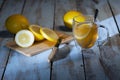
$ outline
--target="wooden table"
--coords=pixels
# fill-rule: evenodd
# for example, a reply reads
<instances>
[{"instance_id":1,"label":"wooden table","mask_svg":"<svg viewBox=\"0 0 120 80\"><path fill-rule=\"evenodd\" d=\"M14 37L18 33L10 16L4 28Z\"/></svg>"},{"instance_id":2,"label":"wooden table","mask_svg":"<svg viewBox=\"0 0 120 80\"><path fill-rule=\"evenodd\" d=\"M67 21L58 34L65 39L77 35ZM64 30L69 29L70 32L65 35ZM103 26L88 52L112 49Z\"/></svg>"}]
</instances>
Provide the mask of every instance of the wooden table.
<instances>
[{"instance_id":1,"label":"wooden table","mask_svg":"<svg viewBox=\"0 0 120 80\"><path fill-rule=\"evenodd\" d=\"M120 3L120 0L0 0L0 79L3 80L56 80L120 80L120 35L119 37L120 29L120 11L119 7ZM77 10L83 13L84 14L94 14L94 10L97 8L99 12L98 18L100 22L100 24L105 26L108 28L109 32L109 40L106 45L102 46L98 46L96 45L92 48L87 51L83 51L83 54L79 53L77 49L75 48L73 44L74 43L73 41L68 44L73 46L68 54L63 58L58 60L54 61L52 67L48 62L48 57L51 51L51 49L40 53L37 55L30 57L25 56L17 52L6 47L6 43L9 41L14 39L14 35L10 34L6 29L4 25L4 23L7 17L13 14L18 13L22 14L27 17L31 24L36 24L56 30L63 31L68 33L72 33L70 31L66 31L62 18L65 12L69 10Z\"/></svg>"}]
</instances>

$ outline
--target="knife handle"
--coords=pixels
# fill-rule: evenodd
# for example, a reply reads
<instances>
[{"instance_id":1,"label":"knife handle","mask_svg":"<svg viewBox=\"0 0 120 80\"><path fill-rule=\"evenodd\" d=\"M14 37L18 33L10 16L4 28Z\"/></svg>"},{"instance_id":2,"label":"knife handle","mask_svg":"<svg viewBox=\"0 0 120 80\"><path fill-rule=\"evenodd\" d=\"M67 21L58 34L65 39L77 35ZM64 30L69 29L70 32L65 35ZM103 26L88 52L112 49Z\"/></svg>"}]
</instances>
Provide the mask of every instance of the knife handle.
<instances>
[{"instance_id":1,"label":"knife handle","mask_svg":"<svg viewBox=\"0 0 120 80\"><path fill-rule=\"evenodd\" d=\"M58 50L58 47L54 47L52 50L52 51L49 56L48 58L48 62L51 62L53 58Z\"/></svg>"}]
</instances>

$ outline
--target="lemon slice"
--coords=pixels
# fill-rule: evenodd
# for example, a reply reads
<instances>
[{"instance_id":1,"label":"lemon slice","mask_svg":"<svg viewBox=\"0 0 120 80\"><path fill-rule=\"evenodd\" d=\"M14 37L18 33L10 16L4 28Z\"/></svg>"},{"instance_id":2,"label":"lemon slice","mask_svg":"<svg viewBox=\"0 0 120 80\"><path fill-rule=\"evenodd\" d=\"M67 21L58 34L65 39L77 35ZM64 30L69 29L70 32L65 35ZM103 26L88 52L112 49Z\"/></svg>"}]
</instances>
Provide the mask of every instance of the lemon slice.
<instances>
[{"instance_id":1,"label":"lemon slice","mask_svg":"<svg viewBox=\"0 0 120 80\"><path fill-rule=\"evenodd\" d=\"M59 38L57 34L51 29L47 28L41 28L40 31L41 33L44 37L45 38L50 41L55 42L57 42L58 38Z\"/></svg>"},{"instance_id":2,"label":"lemon slice","mask_svg":"<svg viewBox=\"0 0 120 80\"><path fill-rule=\"evenodd\" d=\"M81 25L77 25L79 26L75 27L74 32L75 37L78 39L82 39L86 38L89 33L91 30L91 28L92 24L83 24Z\"/></svg>"},{"instance_id":3,"label":"lemon slice","mask_svg":"<svg viewBox=\"0 0 120 80\"><path fill-rule=\"evenodd\" d=\"M40 30L41 27L38 25L30 25L29 28L29 30L33 33L35 37L35 41L39 41L44 39L45 38L41 35Z\"/></svg>"},{"instance_id":4,"label":"lemon slice","mask_svg":"<svg viewBox=\"0 0 120 80\"><path fill-rule=\"evenodd\" d=\"M17 33L15 36L15 41L18 46L23 47L30 47L34 42L34 35L32 34L33 33L28 30L22 30L18 32Z\"/></svg>"}]
</instances>

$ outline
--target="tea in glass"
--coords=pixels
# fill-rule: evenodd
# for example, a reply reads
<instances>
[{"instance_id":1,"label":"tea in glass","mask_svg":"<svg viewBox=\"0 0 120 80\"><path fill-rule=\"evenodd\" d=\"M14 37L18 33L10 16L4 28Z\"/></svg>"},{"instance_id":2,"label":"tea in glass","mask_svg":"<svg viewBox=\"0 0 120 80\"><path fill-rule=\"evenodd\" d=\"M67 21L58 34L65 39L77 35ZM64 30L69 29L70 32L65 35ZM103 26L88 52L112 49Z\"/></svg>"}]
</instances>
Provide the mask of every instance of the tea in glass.
<instances>
[{"instance_id":1,"label":"tea in glass","mask_svg":"<svg viewBox=\"0 0 120 80\"><path fill-rule=\"evenodd\" d=\"M86 23L77 24L77 22L74 26L73 32L74 36L74 37L78 43L82 48L88 48L92 47L95 43L98 37L98 32L97 25L91 22L84 22Z\"/></svg>"}]
</instances>

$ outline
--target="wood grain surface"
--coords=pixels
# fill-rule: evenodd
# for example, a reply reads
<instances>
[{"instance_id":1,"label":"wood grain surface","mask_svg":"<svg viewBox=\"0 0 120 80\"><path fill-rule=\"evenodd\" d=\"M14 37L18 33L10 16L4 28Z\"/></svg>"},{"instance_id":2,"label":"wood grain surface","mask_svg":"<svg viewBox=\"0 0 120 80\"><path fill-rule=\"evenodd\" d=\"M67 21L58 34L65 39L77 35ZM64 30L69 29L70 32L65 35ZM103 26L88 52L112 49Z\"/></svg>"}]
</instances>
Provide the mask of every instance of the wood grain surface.
<instances>
[{"instance_id":1,"label":"wood grain surface","mask_svg":"<svg viewBox=\"0 0 120 80\"><path fill-rule=\"evenodd\" d=\"M103 66L107 75L109 76L110 80L119 80L120 78L120 66L119 62L120 58L120 49L119 51L120 46L120 42L118 42L120 39L118 34L116 35L115 35L109 39L109 40L108 44L107 42L105 46L100 46L101 56L100 54L101 58L100 59L101 63Z\"/></svg>"},{"instance_id":2,"label":"wood grain surface","mask_svg":"<svg viewBox=\"0 0 120 80\"><path fill-rule=\"evenodd\" d=\"M105 75L104 70L99 60L99 58L100 52L98 47L96 43L96 45L94 47L88 50L84 50L82 51L85 68L85 74L86 80L107 80L108 78L106 74ZM104 24L106 23L102 23L100 22L106 19L109 18L109 15L106 14L109 14L105 12L103 7L106 7L104 8L108 7L107 2L104 0L104 1L102 0L97 3L96 3L93 1L88 1L84 0L84 1L77 0L77 9L83 13L87 15L89 14L94 15L95 13L95 9L98 9L99 11L97 19L99 20L99 24L105 25ZM103 18L102 18L105 14L106 16ZM109 9L108 11L110 12ZM101 36L104 37L106 36ZM104 14L103 12L104 10Z\"/></svg>"},{"instance_id":3,"label":"wood grain surface","mask_svg":"<svg viewBox=\"0 0 120 80\"><path fill-rule=\"evenodd\" d=\"M47 0L35 0L37 1L31 0L32 1L27 0L26 1L23 11L23 15L25 15L28 19L31 25L32 24L37 24L43 27L47 27L52 29L53 28L54 20L54 0L49 1Z\"/></svg>"},{"instance_id":4,"label":"wood grain surface","mask_svg":"<svg viewBox=\"0 0 120 80\"><path fill-rule=\"evenodd\" d=\"M119 37L120 31L120 14L119 16L120 12L119 6L120 2L119 0L30 0L32 1L26 0L0 0L0 80L120 80L120 62L119 64L120 56L120 35ZM5 21L8 16L18 13L23 15L28 18L30 24L37 24L43 27L47 27L58 31L62 31L68 34L72 35L72 30L65 27L63 20L63 16L67 11L72 10L77 10L83 13L88 15L89 14L94 15L94 13L95 9L99 9L99 13L97 19L98 20L100 25L103 25L108 28L109 32L109 39L105 45L98 45L97 43L91 48L87 50L82 51L76 47L75 46L75 42L73 41L64 45L61 46L60 49L55 56L54 61L52 65L48 62L48 57L52 50L52 49L47 50L43 52L37 52L41 54L39 54L31 57L27 57L15 51L10 49L5 46L7 42L11 41L14 39L14 35L8 32L5 27L4 24ZM102 38L105 38L104 31L103 32L99 34L102 35Z\"/></svg>"},{"instance_id":5,"label":"wood grain surface","mask_svg":"<svg viewBox=\"0 0 120 80\"><path fill-rule=\"evenodd\" d=\"M10 40L8 39L1 39L0 37L0 47L1 45L0 50L0 79L2 79L5 69L9 56L10 51L5 45L6 42Z\"/></svg>"},{"instance_id":6,"label":"wood grain surface","mask_svg":"<svg viewBox=\"0 0 120 80\"><path fill-rule=\"evenodd\" d=\"M84 74L84 70L83 66L80 65L83 65L82 58L82 56L79 51L78 52L76 48L72 48L72 50L73 52L66 53L64 54L69 54L63 59L58 60L54 62L53 61L52 71L52 75L51 79L54 80L83 80L85 79ZM67 11L72 10L76 10L76 1L74 0L56 0L55 13L55 23L54 27L55 25L54 29L57 30L63 31L69 34L71 34L71 30L70 30L64 25L63 20L63 16ZM65 76L63 78L63 75L67 75Z\"/></svg>"},{"instance_id":7,"label":"wood grain surface","mask_svg":"<svg viewBox=\"0 0 120 80\"><path fill-rule=\"evenodd\" d=\"M120 9L118 8L120 3L120 1L118 0L113 0L115 1L109 0L108 2L110 6L112 12L116 23L116 25L119 29L118 28L120 34L120 22L119 24L120 18Z\"/></svg>"},{"instance_id":8,"label":"wood grain surface","mask_svg":"<svg viewBox=\"0 0 120 80\"><path fill-rule=\"evenodd\" d=\"M49 71L50 72L49 64L47 60L48 60L48 56L51 50L49 50L47 51L42 53L42 55L39 55L29 58L19 54L17 52L13 51L11 53L10 58L8 62L8 65L7 65L3 79L18 80L40 80L38 79L43 80L49 80L50 75ZM43 8L46 8L48 6L54 6L51 1L46 0L46 1L44 0L39 0L33 1L35 0L30 1L26 0L28 1L25 1L24 5L21 3L17 1L19 3L22 5L23 5L21 9L24 9L19 13L21 13L28 18L29 21L30 19L30 23L37 24L39 23L39 19L41 21L45 20L44 24L51 25L53 24L53 16L49 16L50 12L48 13L49 12L41 13L45 11L45 9ZM48 19L49 17L51 20L50 24L47 23L50 21L47 21ZM44 7L42 7L45 3L46 7ZM26 78L26 74L30 76L28 76ZM41 19L43 18L40 17L47 17L45 18ZM50 4L48 4L46 5L47 2ZM37 17L36 15L40 15ZM20 5L15 4L18 6ZM48 26L47 26L47 27L51 28ZM41 15L38 14L43 14ZM14 76L9 76L12 75ZM21 0L23 1L25 0ZM12 2L11 0L10 2ZM14 0L13 2L15 2ZM50 7L48 7L49 9ZM52 12L51 14L53 14ZM32 5L29 5L30 4ZM35 6L37 7L34 7ZM35 13L32 13L33 12ZM15 67L12 67L13 66ZM22 68L23 67L25 68Z\"/></svg>"},{"instance_id":9,"label":"wood grain surface","mask_svg":"<svg viewBox=\"0 0 120 80\"><path fill-rule=\"evenodd\" d=\"M3 75L5 72L6 66L8 62L9 58L9 55L11 50L5 47L6 42L7 42L13 38L10 38L14 36L12 35L8 32L7 32L5 27L4 24L5 21L7 17L13 14L17 13L21 13L22 8L24 1L20 1L12 0L14 1L6 0L5 2L4 0L4 5L2 7L0 11L0 40L1 38L0 45L1 45L0 48L0 79L3 79L4 75Z\"/></svg>"},{"instance_id":10,"label":"wood grain surface","mask_svg":"<svg viewBox=\"0 0 120 80\"><path fill-rule=\"evenodd\" d=\"M4 1L2 0L0 0L0 10L2 7L2 5Z\"/></svg>"},{"instance_id":11,"label":"wood grain surface","mask_svg":"<svg viewBox=\"0 0 120 80\"><path fill-rule=\"evenodd\" d=\"M119 32L120 34L119 30L119 26L120 26L118 22L119 22L119 13L120 13L117 6L119 5L116 5L120 3L120 1L115 1L109 0L108 2L107 0L109 7L110 5L109 9L111 10L113 18L113 20L111 21L109 17L109 19L111 22L108 23L110 23L109 28L110 30L109 31L111 35L112 33L114 34L110 36L110 38L108 42L105 46L100 46L101 56L100 60L102 65L103 65L104 70L107 75L108 75L110 80L118 80L120 79L119 75L120 77L120 69L119 65L120 66L119 62L120 56L119 57L120 52L119 48L120 44L119 43L120 39ZM111 29L111 27L114 28L114 29L112 29ZM114 25L113 23L114 20ZM116 29L115 31L115 29L115 27Z\"/></svg>"}]
</instances>

